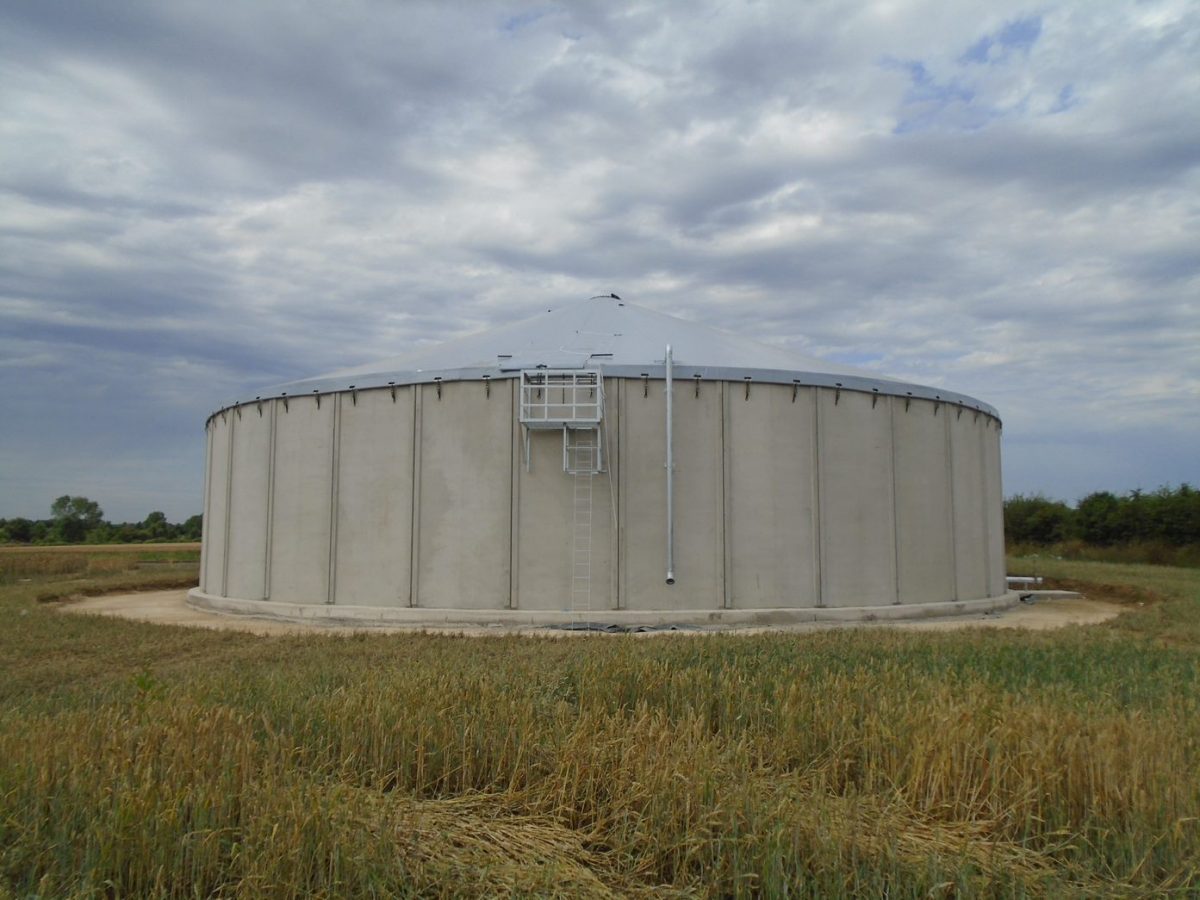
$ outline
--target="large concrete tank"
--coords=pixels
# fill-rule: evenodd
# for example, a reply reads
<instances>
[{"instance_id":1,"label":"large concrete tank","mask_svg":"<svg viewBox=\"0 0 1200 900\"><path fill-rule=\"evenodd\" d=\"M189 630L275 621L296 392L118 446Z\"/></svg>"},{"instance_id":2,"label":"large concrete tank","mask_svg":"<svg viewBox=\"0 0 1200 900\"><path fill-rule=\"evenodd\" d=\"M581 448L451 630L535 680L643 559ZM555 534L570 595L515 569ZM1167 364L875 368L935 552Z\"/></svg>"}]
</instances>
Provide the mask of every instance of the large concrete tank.
<instances>
[{"instance_id":1,"label":"large concrete tank","mask_svg":"<svg viewBox=\"0 0 1200 900\"><path fill-rule=\"evenodd\" d=\"M198 606L257 614L384 621L551 623L582 617L596 622L787 622L831 618L886 618L985 609L1009 603L1004 570L999 418L992 408L967 396L827 364L605 296L554 309L528 320L405 356L284 385L209 417L201 579L190 600Z\"/></svg>"}]
</instances>

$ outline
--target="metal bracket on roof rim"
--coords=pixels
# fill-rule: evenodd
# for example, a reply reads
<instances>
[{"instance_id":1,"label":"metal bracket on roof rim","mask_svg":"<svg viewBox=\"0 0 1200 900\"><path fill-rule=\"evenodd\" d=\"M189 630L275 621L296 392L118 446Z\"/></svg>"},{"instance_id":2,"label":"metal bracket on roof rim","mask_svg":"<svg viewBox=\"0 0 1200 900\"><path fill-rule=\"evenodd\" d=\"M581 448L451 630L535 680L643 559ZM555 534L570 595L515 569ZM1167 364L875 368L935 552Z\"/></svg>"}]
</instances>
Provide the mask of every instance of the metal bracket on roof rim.
<instances>
[{"instance_id":1,"label":"metal bracket on roof rim","mask_svg":"<svg viewBox=\"0 0 1200 900\"><path fill-rule=\"evenodd\" d=\"M390 389L391 399L394 404L396 401L396 390L394 381L389 381L388 384Z\"/></svg>"},{"instance_id":2,"label":"metal bracket on roof rim","mask_svg":"<svg viewBox=\"0 0 1200 900\"><path fill-rule=\"evenodd\" d=\"M352 405L357 406L357 391L355 385L349 385L352 397Z\"/></svg>"},{"instance_id":3,"label":"metal bracket on roof rim","mask_svg":"<svg viewBox=\"0 0 1200 900\"><path fill-rule=\"evenodd\" d=\"M321 396L318 389L313 389L313 393L315 396L317 408L319 410L321 406Z\"/></svg>"},{"instance_id":4,"label":"metal bracket on roof rim","mask_svg":"<svg viewBox=\"0 0 1200 900\"><path fill-rule=\"evenodd\" d=\"M490 383L491 375L485 374L481 377L485 385L485 396L490 398Z\"/></svg>"},{"instance_id":5,"label":"metal bracket on roof rim","mask_svg":"<svg viewBox=\"0 0 1200 900\"><path fill-rule=\"evenodd\" d=\"M434 379L438 399L440 400L442 397L442 377L439 376L435 376Z\"/></svg>"},{"instance_id":6,"label":"metal bracket on roof rim","mask_svg":"<svg viewBox=\"0 0 1200 900\"><path fill-rule=\"evenodd\" d=\"M285 413L288 411L288 400L287 393L283 391L281 398L283 402Z\"/></svg>"},{"instance_id":7,"label":"metal bracket on roof rim","mask_svg":"<svg viewBox=\"0 0 1200 900\"><path fill-rule=\"evenodd\" d=\"M748 376L743 376L745 383L745 391L744 400L748 400L750 396L750 384L752 380L752 376L746 375Z\"/></svg>"},{"instance_id":8,"label":"metal bracket on roof rim","mask_svg":"<svg viewBox=\"0 0 1200 900\"><path fill-rule=\"evenodd\" d=\"M905 407L905 411L908 412L910 407L912 396L912 392L906 392Z\"/></svg>"},{"instance_id":9,"label":"metal bracket on roof rim","mask_svg":"<svg viewBox=\"0 0 1200 900\"><path fill-rule=\"evenodd\" d=\"M840 392L843 385L840 381L835 384L835 406L839 404L840 398Z\"/></svg>"},{"instance_id":10,"label":"metal bracket on roof rim","mask_svg":"<svg viewBox=\"0 0 1200 900\"><path fill-rule=\"evenodd\" d=\"M640 375L643 385L643 396L644 398L648 397L648 373L643 372Z\"/></svg>"},{"instance_id":11,"label":"metal bracket on roof rim","mask_svg":"<svg viewBox=\"0 0 1200 900\"><path fill-rule=\"evenodd\" d=\"M963 410L963 406L960 400L957 405L957 411L956 420L961 418Z\"/></svg>"},{"instance_id":12,"label":"metal bracket on roof rim","mask_svg":"<svg viewBox=\"0 0 1200 900\"><path fill-rule=\"evenodd\" d=\"M800 385L800 381L797 379L793 379L793 388L791 402L794 404L796 401L798 392L798 388Z\"/></svg>"},{"instance_id":13,"label":"metal bracket on roof rim","mask_svg":"<svg viewBox=\"0 0 1200 900\"><path fill-rule=\"evenodd\" d=\"M934 415L937 416L941 403L941 399L940 395L935 395Z\"/></svg>"},{"instance_id":14,"label":"metal bracket on roof rim","mask_svg":"<svg viewBox=\"0 0 1200 900\"><path fill-rule=\"evenodd\" d=\"M873 393L872 396L872 408L874 409L877 403L879 396L879 388L872 388Z\"/></svg>"},{"instance_id":15,"label":"metal bracket on roof rim","mask_svg":"<svg viewBox=\"0 0 1200 900\"><path fill-rule=\"evenodd\" d=\"M695 390L695 397L698 398L699 397L699 393L701 377L700 373L694 373L693 375Z\"/></svg>"}]
</instances>

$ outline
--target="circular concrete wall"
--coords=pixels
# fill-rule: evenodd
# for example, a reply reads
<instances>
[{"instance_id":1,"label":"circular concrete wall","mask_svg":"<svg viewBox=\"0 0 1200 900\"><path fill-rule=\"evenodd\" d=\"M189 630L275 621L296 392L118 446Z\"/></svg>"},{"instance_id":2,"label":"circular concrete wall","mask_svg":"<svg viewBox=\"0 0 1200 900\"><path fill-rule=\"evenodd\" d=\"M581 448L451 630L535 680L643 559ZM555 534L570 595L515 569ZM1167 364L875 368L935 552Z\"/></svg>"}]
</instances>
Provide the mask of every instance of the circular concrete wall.
<instances>
[{"instance_id":1,"label":"circular concrete wall","mask_svg":"<svg viewBox=\"0 0 1200 900\"><path fill-rule=\"evenodd\" d=\"M676 367L673 395L675 585L664 583L667 550L665 385L661 364L642 375L605 375L602 472L590 477L590 563L585 610L573 581L577 478L563 472L561 431L523 431L519 421L519 375L498 370L484 378L414 375L414 382L284 396L231 405L209 418L201 580L193 602L246 612L415 620L547 622L586 612L594 620L788 621L841 616L885 617L1006 601L998 418L967 398L944 400L899 383L838 388L830 377L738 377L737 371Z\"/></svg>"}]
</instances>

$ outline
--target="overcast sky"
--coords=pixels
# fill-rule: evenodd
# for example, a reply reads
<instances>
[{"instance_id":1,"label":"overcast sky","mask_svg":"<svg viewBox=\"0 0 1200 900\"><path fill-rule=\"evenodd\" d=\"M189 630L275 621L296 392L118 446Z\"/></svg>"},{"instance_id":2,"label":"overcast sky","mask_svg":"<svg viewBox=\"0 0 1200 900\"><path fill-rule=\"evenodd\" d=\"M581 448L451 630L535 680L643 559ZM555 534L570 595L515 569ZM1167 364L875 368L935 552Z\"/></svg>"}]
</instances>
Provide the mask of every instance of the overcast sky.
<instances>
[{"instance_id":1,"label":"overcast sky","mask_svg":"<svg viewBox=\"0 0 1200 900\"><path fill-rule=\"evenodd\" d=\"M1084 2L482 3L69 2L10 0L0 8L0 516L46 517L56 495L86 494L114 520L140 520L157 509L176 522L202 510L204 421L212 410L276 383L388 356L602 292L828 359L970 394L996 406L1004 419L1004 490L1076 500L1089 492L1200 482L1200 5L1190 1Z\"/></svg>"}]
</instances>

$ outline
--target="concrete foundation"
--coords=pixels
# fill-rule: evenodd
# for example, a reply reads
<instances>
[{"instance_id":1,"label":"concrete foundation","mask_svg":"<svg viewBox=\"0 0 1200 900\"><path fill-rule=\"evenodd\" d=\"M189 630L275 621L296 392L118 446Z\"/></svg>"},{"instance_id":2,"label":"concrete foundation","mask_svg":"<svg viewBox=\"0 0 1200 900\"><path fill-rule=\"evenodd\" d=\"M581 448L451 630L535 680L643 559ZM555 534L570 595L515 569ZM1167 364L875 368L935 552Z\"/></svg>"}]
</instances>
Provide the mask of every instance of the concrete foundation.
<instances>
[{"instance_id":1,"label":"concrete foundation","mask_svg":"<svg viewBox=\"0 0 1200 900\"><path fill-rule=\"evenodd\" d=\"M581 614L534 610L481 610L434 608L408 608L338 605L310 605L226 598L209 595L196 588L188 593L188 606L210 612L287 621L362 626L501 626L552 626L584 622L630 626L709 626L729 628L797 625L808 623L859 623L916 620L987 613L1012 608L1020 603L1016 592L981 600L893 605L885 607L854 606L807 609L788 609L643 611L621 610L597 611Z\"/></svg>"}]
</instances>

